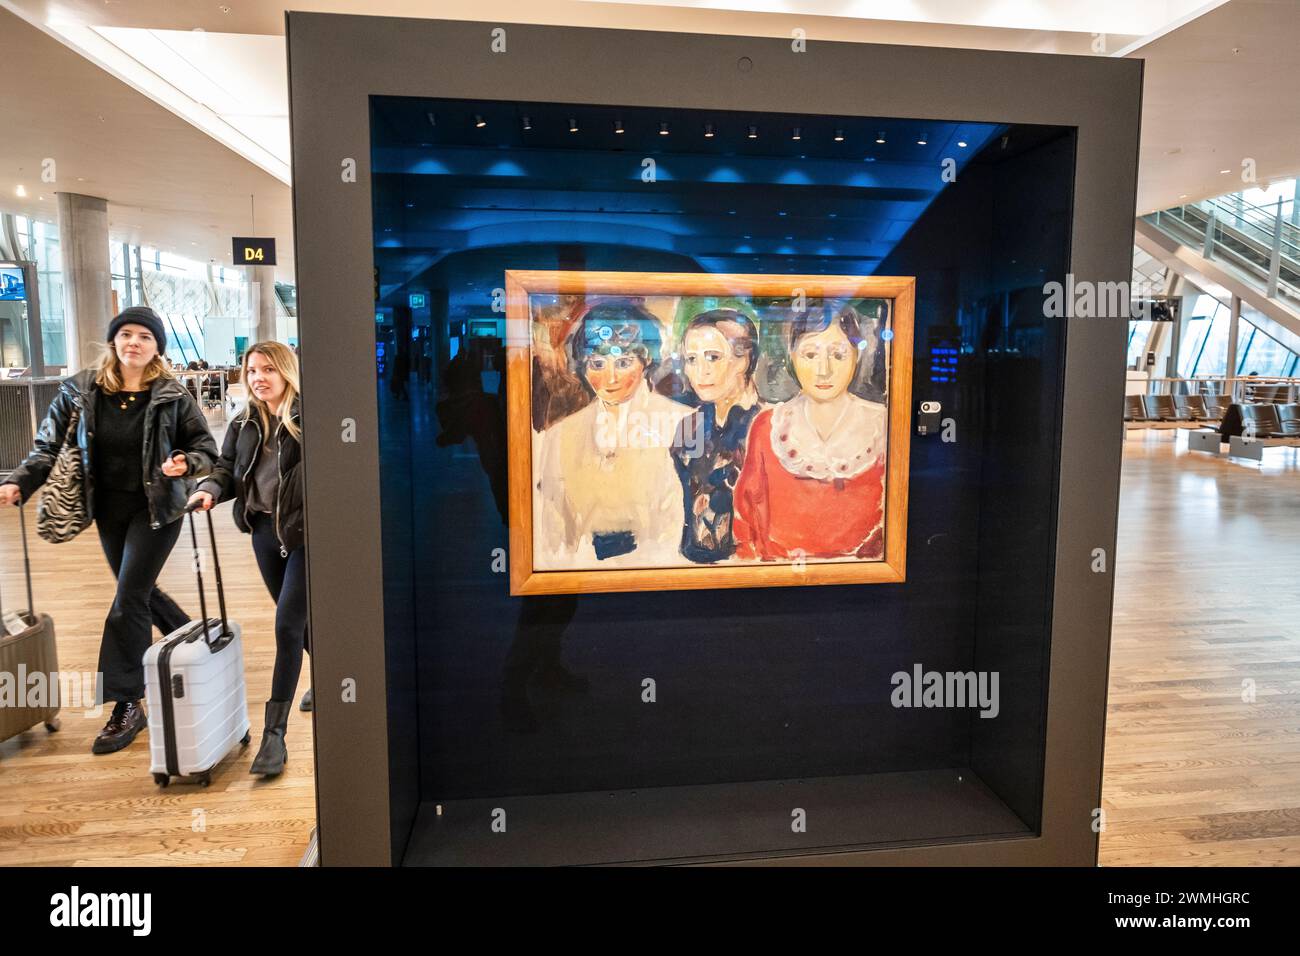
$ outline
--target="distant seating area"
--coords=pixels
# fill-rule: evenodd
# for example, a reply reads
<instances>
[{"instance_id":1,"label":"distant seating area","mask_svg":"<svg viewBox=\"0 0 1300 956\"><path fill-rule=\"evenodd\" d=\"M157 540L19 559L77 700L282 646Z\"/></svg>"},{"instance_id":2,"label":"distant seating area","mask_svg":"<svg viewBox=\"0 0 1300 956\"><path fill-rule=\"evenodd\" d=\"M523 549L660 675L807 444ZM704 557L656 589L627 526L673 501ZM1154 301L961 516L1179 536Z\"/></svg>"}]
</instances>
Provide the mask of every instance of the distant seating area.
<instances>
[{"instance_id":1,"label":"distant seating area","mask_svg":"<svg viewBox=\"0 0 1300 956\"><path fill-rule=\"evenodd\" d=\"M1270 447L1300 447L1300 404L1234 403L1229 406L1216 427L1199 429L1188 434L1188 446L1190 450L1203 451L1217 455L1221 453L1223 443L1228 444L1228 456L1262 461L1263 449Z\"/></svg>"},{"instance_id":2,"label":"distant seating area","mask_svg":"<svg viewBox=\"0 0 1300 956\"><path fill-rule=\"evenodd\" d=\"M1300 447L1300 385L1294 380L1257 383L1254 379L1237 379L1232 391L1211 392L1208 387L1230 383L1190 383L1180 380L1160 380L1156 388L1185 389L1207 388L1202 394L1130 394L1125 397L1125 430L1156 429L1180 429L1186 431L1188 450L1222 455L1226 444L1228 457L1262 461L1263 449L1271 447Z\"/></svg>"},{"instance_id":3,"label":"distant seating area","mask_svg":"<svg viewBox=\"0 0 1300 956\"><path fill-rule=\"evenodd\" d=\"M1126 395L1125 417L1126 427L1134 428L1149 427L1192 427L1220 421L1231 404L1231 397L1226 395L1148 395Z\"/></svg>"}]
</instances>

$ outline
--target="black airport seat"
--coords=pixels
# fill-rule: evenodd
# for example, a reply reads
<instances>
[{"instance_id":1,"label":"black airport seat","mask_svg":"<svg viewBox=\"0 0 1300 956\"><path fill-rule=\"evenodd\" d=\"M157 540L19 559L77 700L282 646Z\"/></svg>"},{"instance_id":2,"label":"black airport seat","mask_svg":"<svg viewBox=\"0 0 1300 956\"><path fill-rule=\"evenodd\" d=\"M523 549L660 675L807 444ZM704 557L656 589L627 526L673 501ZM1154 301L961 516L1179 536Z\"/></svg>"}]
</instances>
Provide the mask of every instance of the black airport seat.
<instances>
[{"instance_id":1,"label":"black airport seat","mask_svg":"<svg viewBox=\"0 0 1300 956\"><path fill-rule=\"evenodd\" d=\"M1199 395L1181 395L1175 397L1175 407L1181 419L1193 421L1205 421L1208 417L1208 412L1204 398Z\"/></svg>"},{"instance_id":2,"label":"black airport seat","mask_svg":"<svg viewBox=\"0 0 1300 956\"><path fill-rule=\"evenodd\" d=\"M1286 404L1275 406L1279 420L1282 433L1289 437L1300 437L1300 404Z\"/></svg>"},{"instance_id":3,"label":"black airport seat","mask_svg":"<svg viewBox=\"0 0 1300 956\"><path fill-rule=\"evenodd\" d=\"M1138 395L1127 395L1125 405L1125 413L1124 417L1125 421L1141 421L1145 420L1146 416L1145 408L1143 404L1142 397Z\"/></svg>"},{"instance_id":4,"label":"black airport seat","mask_svg":"<svg viewBox=\"0 0 1300 956\"><path fill-rule=\"evenodd\" d=\"M1219 429L1222 440L1226 442L1231 436L1241 436L1243 429L1243 406L1232 402L1221 417Z\"/></svg>"},{"instance_id":5,"label":"black airport seat","mask_svg":"<svg viewBox=\"0 0 1300 956\"><path fill-rule=\"evenodd\" d=\"M1142 396L1147 419L1152 421L1165 422L1172 422L1177 420L1178 416L1172 396L1166 395L1149 395Z\"/></svg>"}]
</instances>

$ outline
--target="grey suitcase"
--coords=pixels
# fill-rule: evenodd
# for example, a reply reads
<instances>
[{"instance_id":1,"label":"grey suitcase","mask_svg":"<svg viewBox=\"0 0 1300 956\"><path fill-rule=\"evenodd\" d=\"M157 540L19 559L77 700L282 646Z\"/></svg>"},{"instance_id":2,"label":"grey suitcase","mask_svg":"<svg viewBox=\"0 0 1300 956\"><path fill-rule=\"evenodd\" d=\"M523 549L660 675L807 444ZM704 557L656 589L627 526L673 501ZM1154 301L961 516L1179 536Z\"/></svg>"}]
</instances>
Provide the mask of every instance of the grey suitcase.
<instances>
[{"instance_id":1,"label":"grey suitcase","mask_svg":"<svg viewBox=\"0 0 1300 956\"><path fill-rule=\"evenodd\" d=\"M240 624L228 620L211 511L206 512L220 613L220 619L209 619L192 507L187 509L201 608L201 619L184 625L148 649L143 657L152 771L155 782L165 788L173 777L196 777L201 786L210 786L213 769L236 747L247 746L252 738L247 708Z\"/></svg>"},{"instance_id":2,"label":"grey suitcase","mask_svg":"<svg viewBox=\"0 0 1300 956\"><path fill-rule=\"evenodd\" d=\"M27 611L6 610L0 594L0 672L11 686L6 690L0 687L0 741L6 740L40 723L50 732L59 730L58 669L54 624L49 615L34 613L31 574L25 524L25 512L19 507L27 602ZM39 684L45 688L41 701L29 699ZM44 680L29 683L27 676L44 674Z\"/></svg>"}]
</instances>

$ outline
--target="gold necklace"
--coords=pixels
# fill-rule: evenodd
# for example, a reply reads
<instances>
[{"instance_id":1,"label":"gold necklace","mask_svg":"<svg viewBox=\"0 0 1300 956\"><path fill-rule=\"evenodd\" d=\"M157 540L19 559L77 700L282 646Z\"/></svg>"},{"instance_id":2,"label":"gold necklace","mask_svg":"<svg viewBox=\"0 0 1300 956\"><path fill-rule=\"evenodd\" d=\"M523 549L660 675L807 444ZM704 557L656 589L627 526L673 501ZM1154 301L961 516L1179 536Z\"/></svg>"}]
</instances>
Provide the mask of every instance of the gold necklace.
<instances>
[{"instance_id":1,"label":"gold necklace","mask_svg":"<svg viewBox=\"0 0 1300 956\"><path fill-rule=\"evenodd\" d=\"M127 401L133 403L136 401L136 397L135 393L123 393L127 395ZM119 407L123 410L128 408L127 402L121 402Z\"/></svg>"}]
</instances>

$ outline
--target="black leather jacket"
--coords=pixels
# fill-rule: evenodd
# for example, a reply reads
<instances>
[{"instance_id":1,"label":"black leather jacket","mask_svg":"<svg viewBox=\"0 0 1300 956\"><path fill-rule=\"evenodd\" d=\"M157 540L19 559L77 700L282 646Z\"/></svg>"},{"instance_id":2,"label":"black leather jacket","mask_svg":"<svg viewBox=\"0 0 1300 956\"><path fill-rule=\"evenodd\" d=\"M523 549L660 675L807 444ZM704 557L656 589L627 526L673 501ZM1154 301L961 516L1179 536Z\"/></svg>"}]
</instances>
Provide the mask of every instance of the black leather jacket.
<instances>
[{"instance_id":1,"label":"black leather jacket","mask_svg":"<svg viewBox=\"0 0 1300 956\"><path fill-rule=\"evenodd\" d=\"M208 474L217 455L216 445L200 409L191 394L176 379L160 377L151 382L149 404L145 412L144 441L142 455L143 481L153 529L165 526L182 517L193 483L192 477ZM68 377L61 386L37 432L32 452L4 481L18 485L24 502L44 484L61 448L74 410L81 409L76 438L82 456L88 514L94 518L94 474L93 461L96 401L95 370L87 369ZM172 479L162 474L161 465L177 450L186 453L189 469L187 477Z\"/></svg>"},{"instance_id":2,"label":"black leather jacket","mask_svg":"<svg viewBox=\"0 0 1300 956\"><path fill-rule=\"evenodd\" d=\"M216 503L234 498L233 518L242 532L251 533L251 528L247 508L247 481L251 479L265 443L261 421L257 414L246 417L242 413L231 422L226 432L221 453L208 478L197 489L213 494ZM284 554L304 545L301 449L299 443L281 423L276 431L277 469L279 480L273 517L276 534ZM300 403L295 400L290 417L296 423L300 423Z\"/></svg>"}]
</instances>

